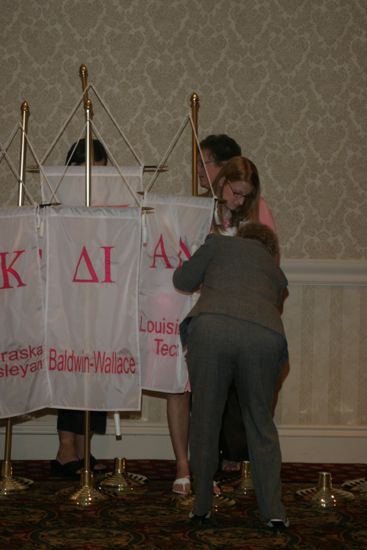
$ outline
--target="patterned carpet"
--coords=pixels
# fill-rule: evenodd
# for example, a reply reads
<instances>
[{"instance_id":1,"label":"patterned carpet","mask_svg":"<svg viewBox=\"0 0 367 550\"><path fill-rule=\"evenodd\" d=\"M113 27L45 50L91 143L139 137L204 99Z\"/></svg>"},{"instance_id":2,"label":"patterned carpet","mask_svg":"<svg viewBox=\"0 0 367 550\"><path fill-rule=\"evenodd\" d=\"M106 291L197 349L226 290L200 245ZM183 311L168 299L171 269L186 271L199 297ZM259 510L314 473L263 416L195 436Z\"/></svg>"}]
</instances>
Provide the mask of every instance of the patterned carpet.
<instances>
[{"instance_id":1,"label":"patterned carpet","mask_svg":"<svg viewBox=\"0 0 367 550\"><path fill-rule=\"evenodd\" d=\"M332 472L333 487L338 488L346 481L365 478L367 466L360 464L284 464L282 474L284 498L291 524L290 528L282 535L274 536L260 523L254 496L233 496L233 476L228 475L221 486L226 489L221 498L216 500L217 508L210 523L201 527L194 527L188 519L189 505L169 492L175 469L172 461L142 460L131 460L126 467L129 472L148 478L147 482L124 494L107 494L105 501L86 507L79 507L68 499L80 486L80 481L66 481L51 477L48 461L13 461L14 477L30 478L34 482L28 489L15 494L0 497L0 550L72 550L143 549L151 550L178 549L274 549L318 550L325 549L367 549L367 495L355 492L354 500L337 501L336 508L323 510L311 504L309 495L297 496L297 491L317 486L318 473L322 471ZM103 461L111 472L113 466L112 461ZM95 479L95 487L101 477Z\"/></svg>"}]
</instances>

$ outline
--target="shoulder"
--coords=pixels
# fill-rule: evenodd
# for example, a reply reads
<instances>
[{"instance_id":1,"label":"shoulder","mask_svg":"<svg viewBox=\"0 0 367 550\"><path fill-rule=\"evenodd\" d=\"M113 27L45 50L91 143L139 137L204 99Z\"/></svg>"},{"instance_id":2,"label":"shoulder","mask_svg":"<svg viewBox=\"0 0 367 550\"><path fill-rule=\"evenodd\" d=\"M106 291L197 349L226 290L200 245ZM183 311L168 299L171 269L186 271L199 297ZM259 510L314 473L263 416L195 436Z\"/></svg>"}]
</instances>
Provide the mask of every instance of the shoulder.
<instances>
[{"instance_id":1,"label":"shoulder","mask_svg":"<svg viewBox=\"0 0 367 550\"><path fill-rule=\"evenodd\" d=\"M259 202L259 221L265 225L266 225L272 229L275 233L277 233L276 226L272 212L270 208L267 203L263 197L260 197Z\"/></svg>"},{"instance_id":2,"label":"shoulder","mask_svg":"<svg viewBox=\"0 0 367 550\"><path fill-rule=\"evenodd\" d=\"M218 234L212 233L206 237L205 244L207 244L211 246L219 246L223 244L227 241L229 237Z\"/></svg>"}]
</instances>

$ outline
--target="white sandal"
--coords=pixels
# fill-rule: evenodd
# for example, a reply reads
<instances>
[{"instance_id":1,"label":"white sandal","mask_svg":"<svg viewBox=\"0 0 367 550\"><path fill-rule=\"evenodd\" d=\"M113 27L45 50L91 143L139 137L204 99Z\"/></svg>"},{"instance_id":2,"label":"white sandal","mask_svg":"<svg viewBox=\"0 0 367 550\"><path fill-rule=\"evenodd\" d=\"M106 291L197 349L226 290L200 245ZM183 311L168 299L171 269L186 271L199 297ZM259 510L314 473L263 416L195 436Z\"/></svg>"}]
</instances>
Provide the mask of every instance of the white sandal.
<instances>
[{"instance_id":1,"label":"white sandal","mask_svg":"<svg viewBox=\"0 0 367 550\"><path fill-rule=\"evenodd\" d=\"M191 490L191 484L190 477L188 474L187 476L180 478L175 479L172 486L172 492L180 495L187 496L190 494ZM183 488L178 488L181 487Z\"/></svg>"},{"instance_id":2,"label":"white sandal","mask_svg":"<svg viewBox=\"0 0 367 550\"><path fill-rule=\"evenodd\" d=\"M222 492L220 487L219 486L216 481L213 481L213 495L216 496L220 496Z\"/></svg>"}]
</instances>

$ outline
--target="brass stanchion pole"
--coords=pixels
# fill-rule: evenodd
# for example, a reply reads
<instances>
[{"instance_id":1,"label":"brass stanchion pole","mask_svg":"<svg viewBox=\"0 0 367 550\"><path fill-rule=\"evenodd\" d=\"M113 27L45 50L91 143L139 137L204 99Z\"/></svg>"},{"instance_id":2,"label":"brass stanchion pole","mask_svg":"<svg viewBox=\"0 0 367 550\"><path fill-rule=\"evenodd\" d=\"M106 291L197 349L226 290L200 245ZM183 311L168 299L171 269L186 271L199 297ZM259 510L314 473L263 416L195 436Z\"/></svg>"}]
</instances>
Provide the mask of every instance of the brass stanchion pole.
<instances>
[{"instance_id":1,"label":"brass stanchion pole","mask_svg":"<svg viewBox=\"0 0 367 550\"><path fill-rule=\"evenodd\" d=\"M85 106L86 122L86 133L85 142L86 152L85 175L85 206L91 207L92 198L91 195L91 170L93 162L93 144L91 126L91 122L93 115L93 109L91 100L87 99Z\"/></svg>"},{"instance_id":2,"label":"brass stanchion pole","mask_svg":"<svg viewBox=\"0 0 367 550\"><path fill-rule=\"evenodd\" d=\"M27 489L34 481L25 478L13 477L12 472L11 455L12 433L12 426L11 417L6 420L5 442L4 459L1 470L0 491L0 497L9 495L9 494Z\"/></svg>"},{"instance_id":3,"label":"brass stanchion pole","mask_svg":"<svg viewBox=\"0 0 367 550\"><path fill-rule=\"evenodd\" d=\"M192 196L198 196L197 166L197 156L198 150L197 148L196 137L198 134L198 113L200 104L199 100L199 96L194 92L191 96L191 110L193 125L195 129L192 130Z\"/></svg>"},{"instance_id":4,"label":"brass stanchion pole","mask_svg":"<svg viewBox=\"0 0 367 550\"><path fill-rule=\"evenodd\" d=\"M93 487L93 474L90 467L90 411L85 411L84 416L84 465L81 477L80 489L78 490L70 496L70 500L79 506L86 507L97 503L97 502L105 500L107 497L98 490Z\"/></svg>"},{"instance_id":5,"label":"brass stanchion pole","mask_svg":"<svg viewBox=\"0 0 367 550\"><path fill-rule=\"evenodd\" d=\"M91 129L91 120L93 116L93 110L92 103L88 95L88 71L86 65L82 64L80 67L80 75L82 82L82 86L84 94L84 104L86 119L86 136L85 140L86 146L86 160L85 183L85 188L86 206L91 207L91 168L94 162L94 158L93 135ZM125 491L127 486L132 487L138 483L131 481L128 476L140 477L126 471L126 459L115 459L115 465L113 474L100 483L101 487L108 486L109 488L114 487L118 491ZM88 465L85 461L84 478L85 483L88 477L88 471L90 468L89 459L90 451L90 437L88 437ZM87 441L87 436L85 433L85 458L87 455L86 447ZM87 418L84 423L87 424ZM164 171L165 167L160 170ZM90 415L89 411L86 415ZM123 469L121 466L123 463ZM89 496L86 498L89 500Z\"/></svg>"},{"instance_id":6,"label":"brass stanchion pole","mask_svg":"<svg viewBox=\"0 0 367 550\"><path fill-rule=\"evenodd\" d=\"M10 417L6 421L5 436L4 459L1 470L0 493L0 497L10 493L23 490L29 487L29 485L34 482L25 478L14 478L12 475L11 454L12 436L12 421ZM20 151L19 170L18 193L18 205L19 207L23 206L24 200L25 167L26 161L26 135L28 127L28 122L30 111L28 103L24 101L21 106L21 132Z\"/></svg>"},{"instance_id":7,"label":"brass stanchion pole","mask_svg":"<svg viewBox=\"0 0 367 550\"><path fill-rule=\"evenodd\" d=\"M21 106L21 117L22 121L21 124L22 128L21 133L20 158L19 163L19 175L18 198L18 206L22 206L24 202L24 190L25 176L26 154L26 135L28 127L28 121L30 112L28 102L24 101Z\"/></svg>"},{"instance_id":8,"label":"brass stanchion pole","mask_svg":"<svg viewBox=\"0 0 367 550\"><path fill-rule=\"evenodd\" d=\"M108 498L93 487L92 479L93 477L90 466L90 440L91 436L90 423L90 411L85 411L84 416L84 466L81 475L81 486L79 490L71 495L70 500L81 506L86 507ZM85 180L85 206L91 207L91 168L93 160L93 146L91 126L91 121L93 114L92 102L87 95L86 86L87 70L85 65L80 66L80 74L82 78L83 87L83 91L85 91L84 104L86 123L86 139L85 137L86 149Z\"/></svg>"},{"instance_id":9,"label":"brass stanchion pole","mask_svg":"<svg viewBox=\"0 0 367 550\"><path fill-rule=\"evenodd\" d=\"M194 91L190 98L191 112L191 116L193 125L192 132L192 196L198 196L197 167L197 153L198 153L196 137L198 134L198 120L199 100L198 96ZM174 495L173 498L177 508L181 508L188 509L192 508L194 497L191 491L188 495Z\"/></svg>"},{"instance_id":10,"label":"brass stanchion pole","mask_svg":"<svg viewBox=\"0 0 367 550\"><path fill-rule=\"evenodd\" d=\"M191 116L193 124L192 135L192 196L198 196L198 185L197 170L198 148L197 144L198 128L198 114L200 103L198 94L194 92L191 96L190 100L191 106ZM219 486L216 486L216 490L214 494L213 507L216 510L230 506L234 506L235 502L233 499L223 496ZM194 501L194 496L191 491L188 495L175 495L172 497L176 507L179 509L191 509ZM213 484L213 491L215 486Z\"/></svg>"}]
</instances>

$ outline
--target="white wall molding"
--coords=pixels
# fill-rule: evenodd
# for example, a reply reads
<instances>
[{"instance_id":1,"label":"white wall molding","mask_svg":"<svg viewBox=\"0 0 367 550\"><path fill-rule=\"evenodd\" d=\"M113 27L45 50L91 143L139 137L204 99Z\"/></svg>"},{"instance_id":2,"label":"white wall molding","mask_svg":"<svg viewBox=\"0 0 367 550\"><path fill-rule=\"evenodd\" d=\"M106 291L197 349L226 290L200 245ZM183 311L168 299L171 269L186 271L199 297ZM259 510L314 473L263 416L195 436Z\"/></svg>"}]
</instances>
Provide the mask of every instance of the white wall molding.
<instances>
[{"instance_id":1,"label":"white wall molding","mask_svg":"<svg viewBox=\"0 0 367 550\"><path fill-rule=\"evenodd\" d=\"M281 445L283 460L285 462L324 463L367 463L367 426L283 426L278 427Z\"/></svg>"},{"instance_id":2,"label":"white wall molding","mask_svg":"<svg viewBox=\"0 0 367 550\"><path fill-rule=\"evenodd\" d=\"M367 260L334 260L286 259L281 262L281 266L286 274L290 284L308 285L347 286L367 286Z\"/></svg>"},{"instance_id":3,"label":"white wall molding","mask_svg":"<svg viewBox=\"0 0 367 550\"><path fill-rule=\"evenodd\" d=\"M283 462L328 463L367 463L367 426L309 426L305 427L295 426L278 426L283 458ZM122 441L117 441L115 437L113 419L108 419L106 435L94 436L92 442L92 452L99 458L112 459L116 457L124 457L132 459L174 459L167 424L150 422L146 419L122 421ZM13 426L12 449L12 460L53 459L56 455L58 443L56 429L56 415L46 415ZM0 439L0 457L4 455L4 437ZM4 435L4 426L0 431Z\"/></svg>"}]
</instances>

